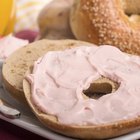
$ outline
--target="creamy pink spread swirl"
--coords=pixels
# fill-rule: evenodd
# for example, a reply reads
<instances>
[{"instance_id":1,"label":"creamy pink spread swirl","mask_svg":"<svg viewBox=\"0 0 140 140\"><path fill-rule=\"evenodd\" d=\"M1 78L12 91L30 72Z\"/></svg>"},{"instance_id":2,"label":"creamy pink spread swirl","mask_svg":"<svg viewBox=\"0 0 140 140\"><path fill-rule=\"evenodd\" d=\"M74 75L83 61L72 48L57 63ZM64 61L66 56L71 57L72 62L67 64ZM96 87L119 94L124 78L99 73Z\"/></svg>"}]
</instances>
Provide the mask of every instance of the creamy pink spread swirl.
<instances>
[{"instance_id":1,"label":"creamy pink spread swirl","mask_svg":"<svg viewBox=\"0 0 140 140\"><path fill-rule=\"evenodd\" d=\"M11 35L7 35L9 36L6 36L0 39L0 59L5 59L6 58L16 50L28 44L29 43L28 40L25 40L17 38Z\"/></svg>"},{"instance_id":2,"label":"creamy pink spread swirl","mask_svg":"<svg viewBox=\"0 0 140 140\"><path fill-rule=\"evenodd\" d=\"M27 76L27 80L31 83L32 94L31 95L32 101L42 112L53 115L57 117L59 122L63 124L76 125L93 125L107 123L126 119L136 117L140 115L140 57L136 56L129 56L115 47L109 46L92 47L82 46L77 48L69 49L62 51L51 51L34 63L33 73ZM95 80L102 76L108 78L116 82L120 85L118 89L113 93L108 94L103 96L98 99L84 99L82 95L83 90L88 89L90 85Z\"/></svg>"}]
</instances>

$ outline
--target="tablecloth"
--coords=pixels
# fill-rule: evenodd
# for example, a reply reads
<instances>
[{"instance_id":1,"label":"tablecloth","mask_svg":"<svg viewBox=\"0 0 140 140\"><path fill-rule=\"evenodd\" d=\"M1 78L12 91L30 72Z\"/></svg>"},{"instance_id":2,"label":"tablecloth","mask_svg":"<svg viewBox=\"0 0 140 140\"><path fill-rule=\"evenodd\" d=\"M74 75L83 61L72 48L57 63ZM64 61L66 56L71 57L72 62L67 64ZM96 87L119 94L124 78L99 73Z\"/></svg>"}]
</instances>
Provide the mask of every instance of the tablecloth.
<instances>
[{"instance_id":1,"label":"tablecloth","mask_svg":"<svg viewBox=\"0 0 140 140\"><path fill-rule=\"evenodd\" d=\"M9 123L0 119L0 140L46 140L46 139L40 136L28 131L24 129Z\"/></svg>"}]
</instances>

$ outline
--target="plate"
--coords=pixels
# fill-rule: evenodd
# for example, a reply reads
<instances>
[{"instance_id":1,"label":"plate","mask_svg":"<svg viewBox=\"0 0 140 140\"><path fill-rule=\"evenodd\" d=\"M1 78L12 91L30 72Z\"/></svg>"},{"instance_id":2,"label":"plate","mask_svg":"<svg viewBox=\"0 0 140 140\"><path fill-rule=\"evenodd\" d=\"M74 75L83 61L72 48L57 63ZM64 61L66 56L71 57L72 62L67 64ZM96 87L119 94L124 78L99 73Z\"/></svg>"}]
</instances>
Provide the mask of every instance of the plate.
<instances>
[{"instance_id":1,"label":"plate","mask_svg":"<svg viewBox=\"0 0 140 140\"><path fill-rule=\"evenodd\" d=\"M25 108L25 106L24 106L18 102L13 98L1 87L0 90L0 98L1 98L5 100L9 103L14 107L16 107L21 113L21 117L18 119L9 119L1 115L0 114L0 119L4 120L10 123L25 129L41 136L45 138L51 139L54 140L76 140L76 139L64 136L56 133L43 126L37 119L34 115L30 110ZM135 131L135 132L125 135L115 138L109 140L132 140L139 139L140 137L140 131Z\"/></svg>"},{"instance_id":2,"label":"plate","mask_svg":"<svg viewBox=\"0 0 140 140\"><path fill-rule=\"evenodd\" d=\"M14 107L18 109L21 113L21 115L19 119L9 119L1 115L0 114L0 119L4 120L10 123L25 129L41 136L49 139L58 140L74 140L74 139L63 136L59 134L53 132L45 127L41 124L30 110L25 108L25 106L24 106L11 97L11 95L2 88L0 88L0 98L4 99L6 101Z\"/></svg>"}]
</instances>

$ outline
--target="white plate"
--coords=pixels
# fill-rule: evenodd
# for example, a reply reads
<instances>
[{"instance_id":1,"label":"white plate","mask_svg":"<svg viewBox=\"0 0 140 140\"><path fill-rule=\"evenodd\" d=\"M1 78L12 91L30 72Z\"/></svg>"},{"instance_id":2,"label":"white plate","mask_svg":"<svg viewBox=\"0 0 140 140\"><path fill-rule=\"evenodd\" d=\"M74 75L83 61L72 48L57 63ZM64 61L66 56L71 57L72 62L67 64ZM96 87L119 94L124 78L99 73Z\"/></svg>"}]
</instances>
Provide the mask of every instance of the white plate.
<instances>
[{"instance_id":1,"label":"white plate","mask_svg":"<svg viewBox=\"0 0 140 140\"><path fill-rule=\"evenodd\" d=\"M6 92L5 92L3 88L0 88L0 98L4 99L8 102L15 107L20 110L21 114L21 115L20 119L8 119L4 117L1 115L0 114L0 119L4 120L8 122L18 126L32 132L46 138L54 140L75 140L72 138L68 137L58 134L54 132L53 132L47 128L42 125L31 112L31 111L22 106L22 105L15 100ZM130 134L115 138L109 140L135 140L140 138L140 131L136 131Z\"/></svg>"},{"instance_id":2,"label":"white plate","mask_svg":"<svg viewBox=\"0 0 140 140\"><path fill-rule=\"evenodd\" d=\"M5 91L4 90L3 88L0 88L0 98L4 99L6 101L12 105L12 106L17 108L21 113L20 119L9 119L1 115L0 114L0 119L2 119L8 122L16 125L27 130L44 137L49 139L58 140L75 140L71 138L67 138L63 136L53 132L48 129L41 124L36 118L32 112L28 109L27 109L22 105L15 100Z\"/></svg>"}]
</instances>

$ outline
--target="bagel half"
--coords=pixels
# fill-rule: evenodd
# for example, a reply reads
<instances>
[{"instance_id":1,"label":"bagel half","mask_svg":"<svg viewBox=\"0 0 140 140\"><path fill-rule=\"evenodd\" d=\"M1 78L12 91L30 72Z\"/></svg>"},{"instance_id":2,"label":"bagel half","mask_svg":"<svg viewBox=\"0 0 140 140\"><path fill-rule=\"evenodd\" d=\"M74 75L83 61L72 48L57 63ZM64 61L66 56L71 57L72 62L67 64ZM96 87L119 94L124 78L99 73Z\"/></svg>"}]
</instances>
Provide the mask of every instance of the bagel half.
<instances>
[{"instance_id":1,"label":"bagel half","mask_svg":"<svg viewBox=\"0 0 140 140\"><path fill-rule=\"evenodd\" d=\"M92 45L92 44L80 41L70 40L48 40L44 39L44 40L37 41L15 51L11 56L7 58L3 65L2 72L2 74L4 86L9 93L15 98L21 102L21 103L26 102L23 91L23 87L22 84L25 72L26 72L30 65L32 65L34 61L44 54L49 51L63 50L67 48L70 48L83 45L88 45L88 46Z\"/></svg>"},{"instance_id":2,"label":"bagel half","mask_svg":"<svg viewBox=\"0 0 140 140\"><path fill-rule=\"evenodd\" d=\"M105 44L112 45L117 47L122 51L133 54L135 54L139 55L140 53L140 22L133 21L136 19L137 21L137 16L131 19L124 11L126 8L126 12L128 12L126 7L126 2L132 3L132 1L122 0L75 0L75 2L71 10L70 19L70 23L72 30L73 33L77 39L86 41L94 43L98 45L102 45ZM133 3L137 2L138 4L139 0L133 0ZM134 15L138 13L134 11Z\"/></svg>"},{"instance_id":3,"label":"bagel half","mask_svg":"<svg viewBox=\"0 0 140 140\"><path fill-rule=\"evenodd\" d=\"M23 82L23 87L25 96L28 103L34 113L41 122L47 127L54 131L64 135L76 138L85 139L101 139L110 138L122 135L136 130L140 128L140 117L138 117L131 119L120 121L116 121L112 123L103 124L91 125L83 125L85 126L79 125L65 125L60 123L55 116L44 113L40 111L36 105L32 102L31 97L31 86L29 81L25 78ZM27 74L31 74L33 69L32 67L28 70ZM100 84L101 84L104 82L101 80L99 80ZM111 89L117 88L116 87L113 83L114 87L114 88ZM108 84L110 82L106 80ZM105 88L107 87L103 87ZM105 90L107 89L103 89Z\"/></svg>"}]
</instances>

